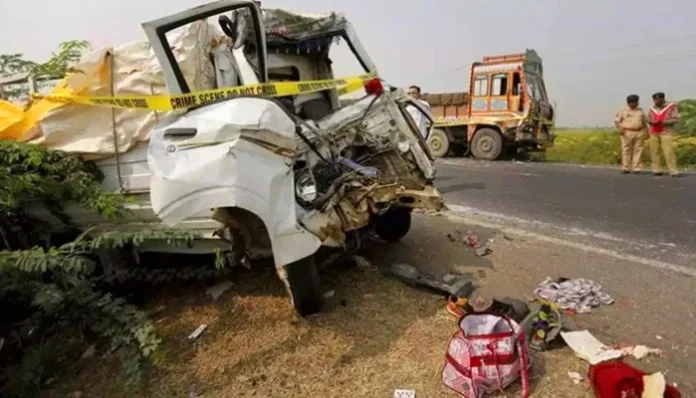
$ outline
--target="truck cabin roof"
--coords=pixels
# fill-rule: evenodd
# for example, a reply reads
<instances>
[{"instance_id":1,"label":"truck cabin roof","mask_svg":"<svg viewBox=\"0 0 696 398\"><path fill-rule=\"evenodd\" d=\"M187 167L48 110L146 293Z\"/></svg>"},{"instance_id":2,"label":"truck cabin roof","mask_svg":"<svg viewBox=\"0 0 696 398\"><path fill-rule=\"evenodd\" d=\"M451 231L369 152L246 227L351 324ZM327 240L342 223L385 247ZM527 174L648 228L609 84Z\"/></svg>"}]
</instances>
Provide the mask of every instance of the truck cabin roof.
<instances>
[{"instance_id":1,"label":"truck cabin roof","mask_svg":"<svg viewBox=\"0 0 696 398\"><path fill-rule=\"evenodd\" d=\"M337 36L341 36L345 30L347 21L343 14L334 12L323 14L308 14L279 9L263 9L267 49L268 53L306 54L326 52ZM255 42L253 38L253 31L251 24L247 24L246 41L253 49Z\"/></svg>"}]
</instances>

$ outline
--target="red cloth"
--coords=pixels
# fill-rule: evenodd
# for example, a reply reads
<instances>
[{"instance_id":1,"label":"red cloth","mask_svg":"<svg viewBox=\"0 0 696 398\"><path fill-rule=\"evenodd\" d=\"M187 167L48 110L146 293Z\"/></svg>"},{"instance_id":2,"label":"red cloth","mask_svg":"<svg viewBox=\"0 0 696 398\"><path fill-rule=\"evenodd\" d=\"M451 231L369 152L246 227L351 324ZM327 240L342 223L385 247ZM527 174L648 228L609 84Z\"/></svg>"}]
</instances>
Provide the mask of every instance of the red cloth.
<instances>
[{"instance_id":1,"label":"red cloth","mask_svg":"<svg viewBox=\"0 0 696 398\"><path fill-rule=\"evenodd\" d=\"M664 126L662 123L667 117L670 113L675 105L674 103L671 103L666 106L660 110L656 110L655 108L651 108L650 111L652 118L653 124L650 131L653 134L661 134L664 130Z\"/></svg>"},{"instance_id":2,"label":"red cloth","mask_svg":"<svg viewBox=\"0 0 696 398\"><path fill-rule=\"evenodd\" d=\"M591 366L589 372L589 378L594 387L596 397L601 398L621 398L622 396L628 398L640 398L643 390L643 377L645 373L621 361L607 361ZM681 394L674 386L668 385L665 390L664 398L681 398Z\"/></svg>"}]
</instances>

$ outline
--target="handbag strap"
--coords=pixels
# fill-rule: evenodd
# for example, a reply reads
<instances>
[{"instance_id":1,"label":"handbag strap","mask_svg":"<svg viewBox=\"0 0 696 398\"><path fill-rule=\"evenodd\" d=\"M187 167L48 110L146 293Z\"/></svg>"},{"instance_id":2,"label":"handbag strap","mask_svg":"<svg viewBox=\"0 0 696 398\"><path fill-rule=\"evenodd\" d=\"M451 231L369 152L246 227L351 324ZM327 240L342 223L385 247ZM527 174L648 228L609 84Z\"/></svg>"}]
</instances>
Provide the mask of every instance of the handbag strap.
<instances>
[{"instance_id":1,"label":"handbag strap","mask_svg":"<svg viewBox=\"0 0 696 398\"><path fill-rule=\"evenodd\" d=\"M529 398L529 364L528 351L526 345L524 333L520 333L518 337L518 342L517 346L520 355L521 365L521 383L522 387L521 396L523 398Z\"/></svg>"}]
</instances>

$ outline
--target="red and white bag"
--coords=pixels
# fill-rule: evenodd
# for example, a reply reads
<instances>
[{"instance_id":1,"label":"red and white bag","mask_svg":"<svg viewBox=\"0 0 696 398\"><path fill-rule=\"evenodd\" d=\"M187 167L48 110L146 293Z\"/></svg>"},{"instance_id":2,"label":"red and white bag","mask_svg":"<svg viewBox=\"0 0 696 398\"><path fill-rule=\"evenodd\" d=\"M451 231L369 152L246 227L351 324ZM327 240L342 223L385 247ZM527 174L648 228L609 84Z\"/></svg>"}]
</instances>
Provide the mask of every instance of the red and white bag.
<instances>
[{"instance_id":1,"label":"red and white bag","mask_svg":"<svg viewBox=\"0 0 696 398\"><path fill-rule=\"evenodd\" d=\"M529 394L529 366L528 353L522 328L513 320L503 315L488 313L474 313L464 315L459 322L459 329L450 340L446 356L445 366L442 373L442 379L445 385L467 398L478 398L489 392L499 391L510 385L521 376L523 398L527 398Z\"/></svg>"}]
</instances>

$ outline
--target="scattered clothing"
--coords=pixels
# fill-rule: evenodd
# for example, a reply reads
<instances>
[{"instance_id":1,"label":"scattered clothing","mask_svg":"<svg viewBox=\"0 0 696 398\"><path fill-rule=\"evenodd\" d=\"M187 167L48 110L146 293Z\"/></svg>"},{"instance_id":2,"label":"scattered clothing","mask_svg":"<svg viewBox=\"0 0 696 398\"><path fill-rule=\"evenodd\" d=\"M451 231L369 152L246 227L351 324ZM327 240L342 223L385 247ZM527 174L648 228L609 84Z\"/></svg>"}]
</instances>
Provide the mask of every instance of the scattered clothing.
<instances>
[{"instance_id":1,"label":"scattered clothing","mask_svg":"<svg viewBox=\"0 0 696 398\"><path fill-rule=\"evenodd\" d=\"M468 298L459 298L455 296L449 296L448 301L446 308L447 312L451 315L457 318L461 318L465 314L468 303Z\"/></svg>"},{"instance_id":2,"label":"scattered clothing","mask_svg":"<svg viewBox=\"0 0 696 398\"><path fill-rule=\"evenodd\" d=\"M675 386L666 384L663 375L659 373L648 375L642 371L620 361L606 361L590 367L589 374L589 378L593 386L596 397L601 398L630 397L651 397L680 398L681 394Z\"/></svg>"},{"instance_id":3,"label":"scattered clothing","mask_svg":"<svg viewBox=\"0 0 696 398\"><path fill-rule=\"evenodd\" d=\"M582 278L569 280L565 279L560 279L556 280L548 278L534 290L534 295L540 298L551 302L557 304L559 308L566 310L571 310L580 313L586 313L591 311L591 309L600 305L611 305L615 300L608 294L602 292L602 286L596 282Z\"/></svg>"}]
</instances>

